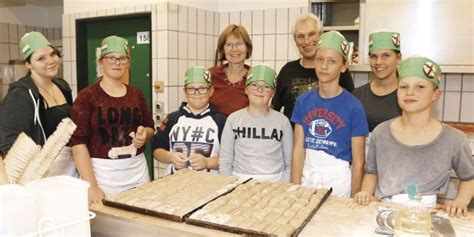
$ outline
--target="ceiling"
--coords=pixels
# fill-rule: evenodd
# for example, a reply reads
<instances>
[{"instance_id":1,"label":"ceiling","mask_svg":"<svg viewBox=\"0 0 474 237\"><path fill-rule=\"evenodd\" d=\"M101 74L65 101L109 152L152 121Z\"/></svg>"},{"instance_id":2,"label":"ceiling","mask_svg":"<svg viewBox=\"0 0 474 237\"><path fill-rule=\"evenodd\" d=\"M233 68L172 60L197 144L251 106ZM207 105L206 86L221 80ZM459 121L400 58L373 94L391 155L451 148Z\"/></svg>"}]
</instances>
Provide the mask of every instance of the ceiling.
<instances>
[{"instance_id":1,"label":"ceiling","mask_svg":"<svg viewBox=\"0 0 474 237\"><path fill-rule=\"evenodd\" d=\"M63 0L0 0L0 7L12 7L30 5L42 7L53 7L62 6L63 4Z\"/></svg>"}]
</instances>

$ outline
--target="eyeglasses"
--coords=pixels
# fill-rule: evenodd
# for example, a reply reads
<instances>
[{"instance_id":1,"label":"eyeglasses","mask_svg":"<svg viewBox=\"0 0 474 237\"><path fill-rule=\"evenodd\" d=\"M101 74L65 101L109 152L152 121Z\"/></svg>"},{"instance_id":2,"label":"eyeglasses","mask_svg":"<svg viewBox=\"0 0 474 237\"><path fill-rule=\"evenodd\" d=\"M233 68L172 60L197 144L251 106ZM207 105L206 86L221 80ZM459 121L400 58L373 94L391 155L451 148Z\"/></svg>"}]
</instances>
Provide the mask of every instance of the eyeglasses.
<instances>
[{"instance_id":1,"label":"eyeglasses","mask_svg":"<svg viewBox=\"0 0 474 237\"><path fill-rule=\"evenodd\" d=\"M193 95L197 93L200 94L204 94L208 93L208 92L210 88L211 87L185 87L185 90L188 95Z\"/></svg>"},{"instance_id":2,"label":"eyeglasses","mask_svg":"<svg viewBox=\"0 0 474 237\"><path fill-rule=\"evenodd\" d=\"M237 44L229 43L225 43L224 46L225 49L234 49L232 48L240 49L244 49L245 47L245 43L235 43Z\"/></svg>"},{"instance_id":3,"label":"eyeglasses","mask_svg":"<svg viewBox=\"0 0 474 237\"><path fill-rule=\"evenodd\" d=\"M304 43L307 38L309 42L311 40L312 40L318 37L318 33L316 31L312 31L307 34L296 34L295 39L298 43Z\"/></svg>"},{"instance_id":4,"label":"eyeglasses","mask_svg":"<svg viewBox=\"0 0 474 237\"><path fill-rule=\"evenodd\" d=\"M270 92L273 88L269 85L267 84L261 85L254 83L252 83L247 86L253 90L257 91L261 89L262 89L263 92Z\"/></svg>"},{"instance_id":5,"label":"eyeglasses","mask_svg":"<svg viewBox=\"0 0 474 237\"><path fill-rule=\"evenodd\" d=\"M129 62L129 57L127 56L113 57L115 56L105 56L102 58L105 58L107 63L110 64L114 64L118 61L117 60L121 63L119 64L125 64Z\"/></svg>"}]
</instances>

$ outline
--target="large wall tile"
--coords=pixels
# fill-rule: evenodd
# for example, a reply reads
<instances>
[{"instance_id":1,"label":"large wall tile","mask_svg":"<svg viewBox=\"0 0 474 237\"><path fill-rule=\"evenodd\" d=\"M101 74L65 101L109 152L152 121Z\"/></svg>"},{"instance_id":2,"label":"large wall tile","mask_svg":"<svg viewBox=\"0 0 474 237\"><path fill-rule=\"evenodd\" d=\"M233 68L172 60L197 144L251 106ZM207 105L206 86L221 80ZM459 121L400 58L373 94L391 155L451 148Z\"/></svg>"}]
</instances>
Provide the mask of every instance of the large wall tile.
<instances>
[{"instance_id":1,"label":"large wall tile","mask_svg":"<svg viewBox=\"0 0 474 237\"><path fill-rule=\"evenodd\" d=\"M446 121L453 121L457 122L459 121L460 109L460 101L461 93L459 92L446 92L445 94L444 109L443 120Z\"/></svg>"},{"instance_id":2,"label":"large wall tile","mask_svg":"<svg viewBox=\"0 0 474 237\"><path fill-rule=\"evenodd\" d=\"M172 58L177 58L178 56L178 32L173 31L169 31L168 34L168 49L169 57Z\"/></svg>"},{"instance_id":3,"label":"large wall tile","mask_svg":"<svg viewBox=\"0 0 474 237\"><path fill-rule=\"evenodd\" d=\"M9 24L8 27L9 42L14 44L18 44L19 43L18 32L18 25L14 24ZM6 32L1 33L3 34Z\"/></svg>"},{"instance_id":4,"label":"large wall tile","mask_svg":"<svg viewBox=\"0 0 474 237\"><path fill-rule=\"evenodd\" d=\"M9 38L8 34L9 30L8 23L0 23L0 32L3 32L0 35L0 43L7 43L9 42Z\"/></svg>"},{"instance_id":5,"label":"large wall tile","mask_svg":"<svg viewBox=\"0 0 474 237\"><path fill-rule=\"evenodd\" d=\"M9 53L10 49L9 48L9 44L4 43L0 43L0 63L5 64L7 64L10 58Z\"/></svg>"},{"instance_id":6,"label":"large wall tile","mask_svg":"<svg viewBox=\"0 0 474 237\"><path fill-rule=\"evenodd\" d=\"M156 13L157 15L156 20L156 24L157 30L163 30L168 29L168 3L157 3L156 6Z\"/></svg>"},{"instance_id":7,"label":"large wall tile","mask_svg":"<svg viewBox=\"0 0 474 237\"><path fill-rule=\"evenodd\" d=\"M446 75L445 90L448 91L461 91L462 79L462 74L448 74Z\"/></svg>"},{"instance_id":8,"label":"large wall tile","mask_svg":"<svg viewBox=\"0 0 474 237\"><path fill-rule=\"evenodd\" d=\"M197 33L200 34L205 34L206 32L206 15L204 10L202 9L197 9Z\"/></svg>"},{"instance_id":9,"label":"large wall tile","mask_svg":"<svg viewBox=\"0 0 474 237\"><path fill-rule=\"evenodd\" d=\"M209 60L214 58L214 54L216 47L216 43L213 36L210 36L206 35L206 52L205 59Z\"/></svg>"},{"instance_id":10,"label":"large wall tile","mask_svg":"<svg viewBox=\"0 0 474 237\"><path fill-rule=\"evenodd\" d=\"M474 108L473 104L474 98L474 92L464 92L463 94L462 92L461 112L461 116L460 121L464 122L468 122L473 123L474 121Z\"/></svg>"},{"instance_id":11,"label":"large wall tile","mask_svg":"<svg viewBox=\"0 0 474 237\"><path fill-rule=\"evenodd\" d=\"M188 60L186 59L179 59L178 62L178 76L177 83L180 87L184 86L184 79L185 73L188 67Z\"/></svg>"},{"instance_id":12,"label":"large wall tile","mask_svg":"<svg viewBox=\"0 0 474 237\"><path fill-rule=\"evenodd\" d=\"M223 12L219 13L219 29L218 34L220 34L229 24L229 13L227 12Z\"/></svg>"},{"instance_id":13,"label":"large wall tile","mask_svg":"<svg viewBox=\"0 0 474 237\"><path fill-rule=\"evenodd\" d=\"M211 11L205 11L206 15L206 35L214 35L214 26L215 24L214 19L214 15L215 13Z\"/></svg>"},{"instance_id":14,"label":"large wall tile","mask_svg":"<svg viewBox=\"0 0 474 237\"><path fill-rule=\"evenodd\" d=\"M285 35L276 35L276 57L275 55L276 60L287 60L288 58L288 37L285 33Z\"/></svg>"},{"instance_id":15,"label":"large wall tile","mask_svg":"<svg viewBox=\"0 0 474 237\"><path fill-rule=\"evenodd\" d=\"M196 8L188 7L188 32L195 33L197 32L197 10Z\"/></svg>"},{"instance_id":16,"label":"large wall tile","mask_svg":"<svg viewBox=\"0 0 474 237\"><path fill-rule=\"evenodd\" d=\"M188 57L188 41L187 43L188 37L188 33L180 32L178 34L178 54L179 52L178 58L181 59L187 59Z\"/></svg>"},{"instance_id":17,"label":"large wall tile","mask_svg":"<svg viewBox=\"0 0 474 237\"><path fill-rule=\"evenodd\" d=\"M26 26L24 25L18 25L18 35L20 40L21 38L26 32ZM64 23L63 24L64 26Z\"/></svg>"},{"instance_id":18,"label":"large wall tile","mask_svg":"<svg viewBox=\"0 0 474 237\"><path fill-rule=\"evenodd\" d=\"M284 9L277 9L276 12L276 33L279 34L286 34L289 32L288 29L288 23L289 25L288 16L288 9L286 8L282 8Z\"/></svg>"},{"instance_id":19,"label":"large wall tile","mask_svg":"<svg viewBox=\"0 0 474 237\"><path fill-rule=\"evenodd\" d=\"M168 59L156 59L156 64L157 62L156 69L156 80L161 81L163 81L164 85L169 85L169 64Z\"/></svg>"},{"instance_id":20,"label":"large wall tile","mask_svg":"<svg viewBox=\"0 0 474 237\"><path fill-rule=\"evenodd\" d=\"M286 36L288 36L288 59L289 61L294 60L300 58L300 54L297 47L296 46L293 35L291 34L290 34Z\"/></svg>"},{"instance_id":21,"label":"large wall tile","mask_svg":"<svg viewBox=\"0 0 474 237\"><path fill-rule=\"evenodd\" d=\"M264 40L262 35L255 35L252 37L253 49L252 56L252 60L263 60L264 43L263 40Z\"/></svg>"},{"instance_id":22,"label":"large wall tile","mask_svg":"<svg viewBox=\"0 0 474 237\"><path fill-rule=\"evenodd\" d=\"M205 56L206 56L205 52L205 48L206 42L205 43L206 38L205 35L198 34L197 37L197 59L200 60L205 60Z\"/></svg>"},{"instance_id":23,"label":"large wall tile","mask_svg":"<svg viewBox=\"0 0 474 237\"><path fill-rule=\"evenodd\" d=\"M198 49L197 40L197 35L193 33L189 33L191 34L188 34L188 59L196 59L197 57L197 47Z\"/></svg>"},{"instance_id":24,"label":"large wall tile","mask_svg":"<svg viewBox=\"0 0 474 237\"><path fill-rule=\"evenodd\" d=\"M291 35L292 33L293 27L298 16L299 17L302 13L301 8L289 8L288 21L288 33L289 31Z\"/></svg>"},{"instance_id":25,"label":"large wall tile","mask_svg":"<svg viewBox=\"0 0 474 237\"><path fill-rule=\"evenodd\" d=\"M178 72L178 60L176 59L169 59L168 64L168 86L177 86L178 84L179 77Z\"/></svg>"},{"instance_id":26,"label":"large wall tile","mask_svg":"<svg viewBox=\"0 0 474 237\"><path fill-rule=\"evenodd\" d=\"M171 30L178 30L178 5L171 3L169 3L168 6L168 29Z\"/></svg>"},{"instance_id":27,"label":"large wall tile","mask_svg":"<svg viewBox=\"0 0 474 237\"><path fill-rule=\"evenodd\" d=\"M167 58L169 54L168 53L168 31L157 31L157 39L156 37L157 45L157 57L160 58Z\"/></svg>"},{"instance_id":28,"label":"large wall tile","mask_svg":"<svg viewBox=\"0 0 474 237\"><path fill-rule=\"evenodd\" d=\"M178 7L178 30L181 31L185 32L188 31L188 7L180 5Z\"/></svg>"},{"instance_id":29,"label":"large wall tile","mask_svg":"<svg viewBox=\"0 0 474 237\"><path fill-rule=\"evenodd\" d=\"M250 33L254 35L259 34L263 34L264 32L264 11L262 10L254 10L256 11L252 11L252 33Z\"/></svg>"},{"instance_id":30,"label":"large wall tile","mask_svg":"<svg viewBox=\"0 0 474 237\"><path fill-rule=\"evenodd\" d=\"M246 29L249 34L251 34L252 30L252 11L242 11L241 14L241 25Z\"/></svg>"},{"instance_id":31,"label":"large wall tile","mask_svg":"<svg viewBox=\"0 0 474 237\"><path fill-rule=\"evenodd\" d=\"M275 39L276 39L275 35L264 35L264 41L263 39L264 45L264 60L275 60L276 48Z\"/></svg>"},{"instance_id":32,"label":"large wall tile","mask_svg":"<svg viewBox=\"0 0 474 237\"><path fill-rule=\"evenodd\" d=\"M10 44L9 47L9 59L20 59L21 57L19 53L19 48L18 44Z\"/></svg>"},{"instance_id":33,"label":"large wall tile","mask_svg":"<svg viewBox=\"0 0 474 237\"><path fill-rule=\"evenodd\" d=\"M269 10L264 10L264 34L274 34L276 31L276 10L274 9L267 9Z\"/></svg>"},{"instance_id":34,"label":"large wall tile","mask_svg":"<svg viewBox=\"0 0 474 237\"><path fill-rule=\"evenodd\" d=\"M465 91L474 92L474 74L463 74L462 79L463 83L462 85L463 91Z\"/></svg>"}]
</instances>

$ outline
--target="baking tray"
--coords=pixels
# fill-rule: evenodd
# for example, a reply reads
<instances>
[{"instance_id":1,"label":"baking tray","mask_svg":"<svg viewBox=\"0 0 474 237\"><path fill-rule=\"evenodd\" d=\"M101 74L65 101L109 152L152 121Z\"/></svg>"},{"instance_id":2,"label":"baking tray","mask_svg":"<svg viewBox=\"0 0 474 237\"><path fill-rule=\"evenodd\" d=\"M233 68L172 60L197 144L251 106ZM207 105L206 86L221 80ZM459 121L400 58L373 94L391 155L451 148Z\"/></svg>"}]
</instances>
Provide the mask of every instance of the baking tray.
<instances>
[{"instance_id":1,"label":"baking tray","mask_svg":"<svg viewBox=\"0 0 474 237\"><path fill-rule=\"evenodd\" d=\"M190 218L186 218L186 223L189 224L207 228L212 229L220 230L232 233L241 235L258 236L278 236L276 235L263 232L246 229L220 224L193 219ZM299 227L289 236L296 237L313 217L317 211L330 195L333 189L332 190L332 186L323 197L320 202L312 211L305 220L300 227ZM187 216L189 217L191 214Z\"/></svg>"},{"instance_id":2,"label":"baking tray","mask_svg":"<svg viewBox=\"0 0 474 237\"><path fill-rule=\"evenodd\" d=\"M182 216L161 212L156 211L140 207L138 207L122 203L112 201L105 199L102 201L104 205L120 209L137 213L147 215L164 219L176 222L184 222L186 218L190 216L193 213L207 204L233 191L236 187L249 181L251 178L243 179L241 183L232 188L227 191L212 198L202 204L191 210L189 212ZM125 191L127 192L133 190L133 189Z\"/></svg>"}]
</instances>

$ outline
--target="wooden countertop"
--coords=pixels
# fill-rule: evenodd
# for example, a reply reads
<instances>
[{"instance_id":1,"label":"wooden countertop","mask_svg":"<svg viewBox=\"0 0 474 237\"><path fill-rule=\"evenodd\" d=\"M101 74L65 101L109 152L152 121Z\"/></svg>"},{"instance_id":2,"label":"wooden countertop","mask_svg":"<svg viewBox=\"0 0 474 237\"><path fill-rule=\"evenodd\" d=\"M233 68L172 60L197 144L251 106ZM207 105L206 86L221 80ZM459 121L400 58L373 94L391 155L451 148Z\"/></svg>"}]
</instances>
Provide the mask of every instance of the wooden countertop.
<instances>
[{"instance_id":1,"label":"wooden countertop","mask_svg":"<svg viewBox=\"0 0 474 237\"><path fill-rule=\"evenodd\" d=\"M102 205L91 206L91 211L96 213L97 217L91 221L91 230L93 236L159 236L237 236L230 233L198 227L184 223L179 223L114 208ZM301 237L326 236L379 236L374 232L375 226L375 219L377 208L381 203L372 203L368 206L359 206L352 203L351 199L330 196L316 213L299 235ZM474 236L474 213L470 212L468 217L456 218L450 218L456 232L457 236Z\"/></svg>"},{"instance_id":2,"label":"wooden countertop","mask_svg":"<svg viewBox=\"0 0 474 237\"><path fill-rule=\"evenodd\" d=\"M474 135L474 123L469 123L451 122L444 122L444 123L449 125L464 132L465 134L469 136L470 135Z\"/></svg>"}]
</instances>

